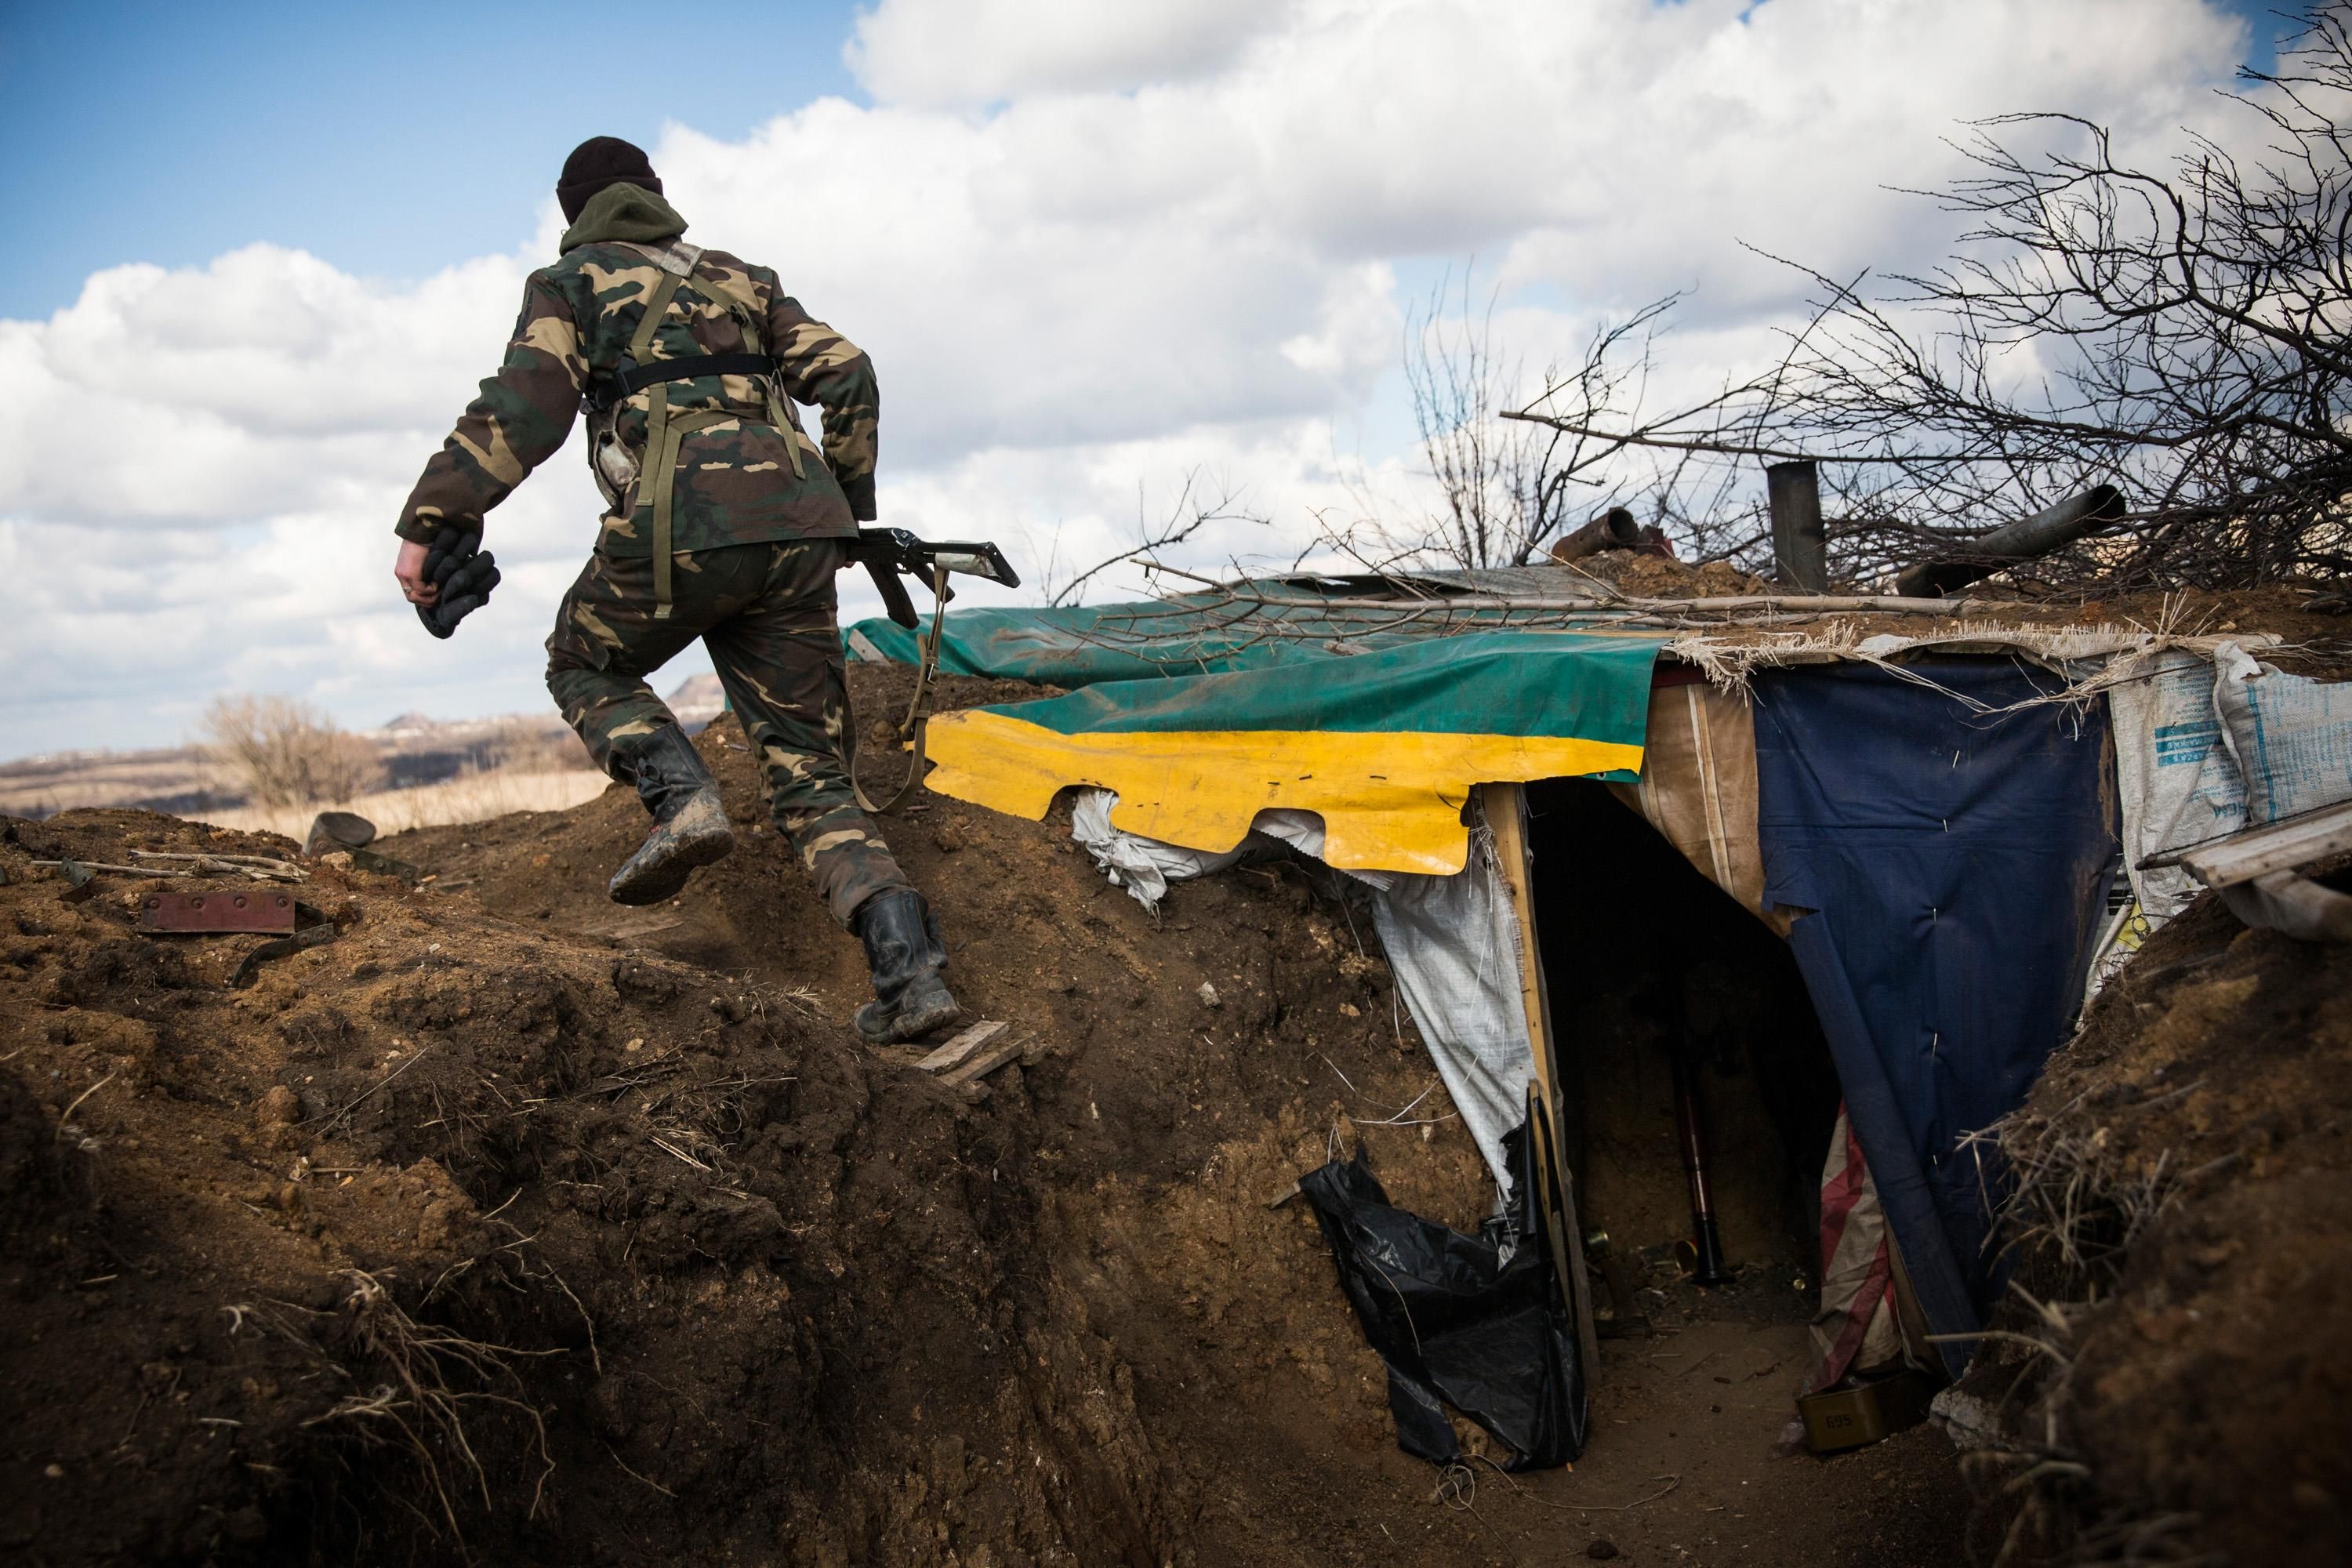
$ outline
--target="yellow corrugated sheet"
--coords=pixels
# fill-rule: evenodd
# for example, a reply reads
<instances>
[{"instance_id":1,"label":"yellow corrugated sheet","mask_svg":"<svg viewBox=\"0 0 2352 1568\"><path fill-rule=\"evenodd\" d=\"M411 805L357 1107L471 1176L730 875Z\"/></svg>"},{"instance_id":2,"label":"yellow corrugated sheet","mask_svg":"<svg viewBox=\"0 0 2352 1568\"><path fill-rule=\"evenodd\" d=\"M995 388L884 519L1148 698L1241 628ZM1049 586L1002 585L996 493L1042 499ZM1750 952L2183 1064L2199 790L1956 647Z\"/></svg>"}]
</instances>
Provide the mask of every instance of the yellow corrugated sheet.
<instances>
[{"instance_id":1,"label":"yellow corrugated sheet","mask_svg":"<svg viewBox=\"0 0 2352 1568\"><path fill-rule=\"evenodd\" d=\"M1125 831L1195 849L1219 853L1239 845L1260 809L1287 807L1318 813L1326 828L1325 859L1336 868L1449 875L1464 868L1468 851L1463 808L1472 786L1481 782L1515 782L1641 768L1642 746L1573 738L1457 733L1254 731L1066 734L998 713L975 710L940 716L929 727L929 754L940 765L928 783L938 793L1032 819L1043 816L1061 787L1094 785L1119 795L1111 821Z\"/></svg>"}]
</instances>

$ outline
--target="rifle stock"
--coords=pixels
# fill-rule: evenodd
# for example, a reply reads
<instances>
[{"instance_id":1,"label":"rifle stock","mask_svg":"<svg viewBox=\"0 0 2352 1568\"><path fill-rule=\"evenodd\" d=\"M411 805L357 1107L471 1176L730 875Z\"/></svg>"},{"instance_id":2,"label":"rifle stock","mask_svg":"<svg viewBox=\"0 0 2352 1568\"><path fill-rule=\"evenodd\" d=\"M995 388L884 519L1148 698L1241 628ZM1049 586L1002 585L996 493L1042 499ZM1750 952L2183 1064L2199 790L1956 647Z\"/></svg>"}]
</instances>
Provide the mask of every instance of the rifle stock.
<instances>
[{"instance_id":1,"label":"rifle stock","mask_svg":"<svg viewBox=\"0 0 2352 1568\"><path fill-rule=\"evenodd\" d=\"M950 574L979 576L1009 587L1018 587L1020 579L999 548L992 542L929 542L900 528L865 528L851 547L851 556L864 564L883 599L887 615L896 623L911 630L919 625L918 615L899 576L902 573L940 587L942 605L952 598L952 591L936 584L935 570L942 567Z\"/></svg>"}]
</instances>

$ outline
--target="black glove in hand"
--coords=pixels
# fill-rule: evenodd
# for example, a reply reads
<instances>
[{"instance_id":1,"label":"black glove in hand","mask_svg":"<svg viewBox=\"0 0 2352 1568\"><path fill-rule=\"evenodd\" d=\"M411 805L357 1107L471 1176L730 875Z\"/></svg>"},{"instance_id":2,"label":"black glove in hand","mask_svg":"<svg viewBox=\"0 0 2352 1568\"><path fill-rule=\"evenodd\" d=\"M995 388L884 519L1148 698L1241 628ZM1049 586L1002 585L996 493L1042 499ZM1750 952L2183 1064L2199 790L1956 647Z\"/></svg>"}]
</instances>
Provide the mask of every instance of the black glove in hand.
<instances>
[{"instance_id":1,"label":"black glove in hand","mask_svg":"<svg viewBox=\"0 0 2352 1568\"><path fill-rule=\"evenodd\" d=\"M430 547L422 575L440 590L434 605L417 605L417 613L426 630L438 638L449 638L466 616L483 605L502 578L492 553L479 550L479 530L461 531L443 528Z\"/></svg>"}]
</instances>

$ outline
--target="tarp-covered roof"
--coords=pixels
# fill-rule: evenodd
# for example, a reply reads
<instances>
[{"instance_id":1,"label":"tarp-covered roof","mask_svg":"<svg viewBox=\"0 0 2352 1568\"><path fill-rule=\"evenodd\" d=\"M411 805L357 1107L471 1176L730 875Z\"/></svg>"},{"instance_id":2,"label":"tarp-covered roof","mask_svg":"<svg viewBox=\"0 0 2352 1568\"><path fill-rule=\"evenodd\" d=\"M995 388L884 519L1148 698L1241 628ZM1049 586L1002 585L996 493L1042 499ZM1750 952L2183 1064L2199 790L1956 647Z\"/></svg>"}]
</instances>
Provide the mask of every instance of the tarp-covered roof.
<instances>
[{"instance_id":1,"label":"tarp-covered roof","mask_svg":"<svg viewBox=\"0 0 2352 1568\"><path fill-rule=\"evenodd\" d=\"M944 673L1019 679L1073 688L1100 681L1230 671L1302 662L1422 641L1484 621L1502 626L1507 613L1481 605L1478 596L1503 594L1536 598L1590 599L1591 579L1557 565L1481 572L1431 572L1403 577L1300 575L1241 584L1234 591L1174 596L1150 602L1056 608L972 608L949 612L938 666ZM852 655L877 661L916 663L919 634L877 617L855 624L845 636ZM1597 607L1592 615L1546 616L1549 628L1602 629L1622 615Z\"/></svg>"},{"instance_id":2,"label":"tarp-covered roof","mask_svg":"<svg viewBox=\"0 0 2352 1568\"><path fill-rule=\"evenodd\" d=\"M1665 638L1656 635L1517 628L1425 636L1331 616L1310 602L1234 616L1231 607L1176 602L1076 610L969 610L948 616L940 663L950 672L1022 677L1083 688L1062 697L940 716L929 728L933 790L1020 816L1041 817L1060 788L1087 784L1116 792L1115 826L1153 839L1213 852L1239 845L1260 809L1289 807L1317 812L1325 821L1328 861L1344 868L1452 874L1468 854L1463 807L1475 783L1586 775L1631 779L1641 768L1652 665ZM914 637L887 621L852 627L850 644L862 656L913 660Z\"/></svg>"},{"instance_id":3,"label":"tarp-covered roof","mask_svg":"<svg viewBox=\"0 0 2352 1568\"><path fill-rule=\"evenodd\" d=\"M2127 626L2020 625L1963 618L1999 606L1954 601L1948 616L1920 616L1913 600L1734 598L1716 612L1706 600L1634 600L1577 568L1546 564L1488 571L1271 577L1150 602L1072 608L955 610L946 616L940 667L950 673L1016 678L1082 689L1069 697L946 716L930 727L934 789L1018 815L1041 816L1059 787L1093 784L1118 794L1116 826L1144 837L1217 853L1241 842L1256 810L1286 805L1325 817L1333 863L1349 868L1451 873L1467 853L1460 809L1472 784L1584 775L1626 780L1641 768L1651 665L1662 651L1733 687L1761 667L1852 659L1882 666L1935 653L1998 652L2052 666L2213 640ZM854 657L913 663L917 636L886 620L864 620L845 634ZM1817 618L1783 612L1783 603L1813 611L1844 605L1904 613Z\"/></svg>"}]
</instances>

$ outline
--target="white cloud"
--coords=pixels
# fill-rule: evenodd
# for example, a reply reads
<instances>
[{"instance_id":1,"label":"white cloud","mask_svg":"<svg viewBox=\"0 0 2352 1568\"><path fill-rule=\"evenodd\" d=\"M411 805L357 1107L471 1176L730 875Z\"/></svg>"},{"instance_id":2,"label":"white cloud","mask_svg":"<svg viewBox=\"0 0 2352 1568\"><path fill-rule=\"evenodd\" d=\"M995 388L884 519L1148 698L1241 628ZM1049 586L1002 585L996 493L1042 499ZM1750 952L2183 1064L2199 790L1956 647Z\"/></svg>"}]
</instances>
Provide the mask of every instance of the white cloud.
<instances>
[{"instance_id":1,"label":"white cloud","mask_svg":"<svg viewBox=\"0 0 2352 1568\"><path fill-rule=\"evenodd\" d=\"M1412 493L1392 371L1404 316L1435 267L1477 254L1511 300L1497 324L1530 366L1572 353L1599 314L1696 286L1677 363L1702 374L1759 350L1800 289L1738 241L1839 270L1921 264L1948 243L1948 219L1885 185L1935 185L1953 172L1956 121L2011 109L2062 107L2115 123L2126 149L2168 145L2178 124L2214 122L2212 95L2242 48L2240 23L2201 0L1992 0L1963 8L1921 0L1363 0L1103 5L1060 0L882 0L845 46L873 106L820 100L734 142L673 127L653 153L696 237L775 266L794 293L875 354L884 388L884 508L892 521L1044 544L1058 523L1066 561L1114 548L1196 468L1277 519L1276 536L1234 527L1195 542L1196 561L1255 548L1286 556L1317 509ZM94 274L75 304L43 322L0 322L0 375L14 395L0 433L0 559L17 588L0 636L12 749L172 740L211 691L239 686L312 694L361 723L411 707L480 712L537 702L538 643L591 535L595 505L574 445L491 520L510 585L450 644L427 640L389 591L390 524L414 476L499 352L528 268L551 254L562 220L548 205L523 253L462 259L414 287L352 277L297 250L254 245L196 270L126 267ZM845 576L845 604L870 610L870 590Z\"/></svg>"},{"instance_id":2,"label":"white cloud","mask_svg":"<svg viewBox=\"0 0 2352 1568\"><path fill-rule=\"evenodd\" d=\"M925 106L979 105L1043 91L1122 89L1194 75L1225 64L1255 35L1279 26L1296 7L1286 0L1128 0L1110 5L1092 0L884 0L874 11L861 15L843 56L862 86L881 101Z\"/></svg>"}]
</instances>

